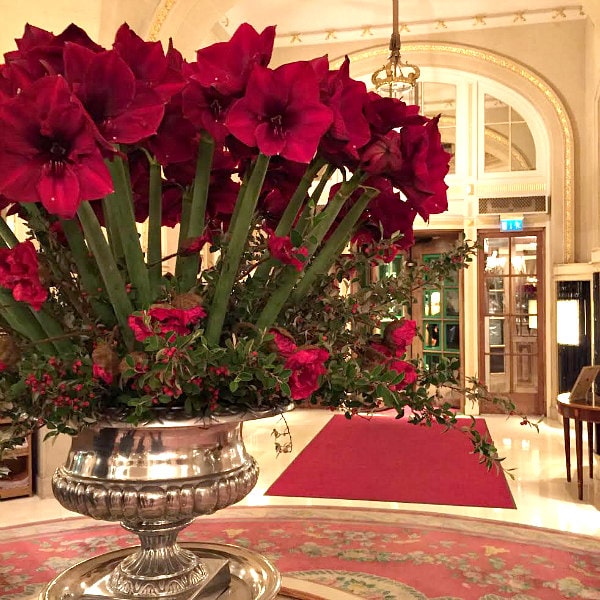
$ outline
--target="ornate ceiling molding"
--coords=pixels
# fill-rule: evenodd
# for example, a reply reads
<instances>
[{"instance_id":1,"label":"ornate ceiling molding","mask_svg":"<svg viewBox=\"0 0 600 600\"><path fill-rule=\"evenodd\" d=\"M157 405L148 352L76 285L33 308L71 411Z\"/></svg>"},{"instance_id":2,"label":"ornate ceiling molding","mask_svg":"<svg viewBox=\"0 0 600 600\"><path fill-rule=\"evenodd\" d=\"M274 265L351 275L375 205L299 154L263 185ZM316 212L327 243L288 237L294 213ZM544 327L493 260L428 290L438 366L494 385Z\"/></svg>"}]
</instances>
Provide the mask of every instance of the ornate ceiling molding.
<instances>
[{"instance_id":1,"label":"ornate ceiling molding","mask_svg":"<svg viewBox=\"0 0 600 600\"><path fill-rule=\"evenodd\" d=\"M497 13L492 15L476 14L466 16L440 19L408 21L400 23L400 32L405 34L403 40L408 36L421 36L440 32L442 30L446 33L458 31L487 29L492 28L565 21L585 18L586 14L582 5L570 5L547 9L525 10ZM365 24L357 27L339 28L330 28L326 30L294 31L279 33L274 44L278 47L292 46L300 44L309 45L337 42L355 42L361 39L378 38L385 38L389 36L390 23L376 25L372 24ZM232 32L236 24L231 24Z\"/></svg>"}]
</instances>

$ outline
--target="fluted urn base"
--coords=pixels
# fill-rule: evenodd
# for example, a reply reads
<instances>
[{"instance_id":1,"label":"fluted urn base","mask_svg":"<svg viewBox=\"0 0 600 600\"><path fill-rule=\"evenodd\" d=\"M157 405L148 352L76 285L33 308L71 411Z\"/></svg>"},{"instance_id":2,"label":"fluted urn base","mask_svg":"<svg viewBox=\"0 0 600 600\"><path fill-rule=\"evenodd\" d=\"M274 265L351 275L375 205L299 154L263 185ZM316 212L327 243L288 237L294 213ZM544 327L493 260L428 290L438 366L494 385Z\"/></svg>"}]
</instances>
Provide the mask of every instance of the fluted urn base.
<instances>
[{"instance_id":1,"label":"fluted urn base","mask_svg":"<svg viewBox=\"0 0 600 600\"><path fill-rule=\"evenodd\" d=\"M210 569L215 565L226 563L228 567L230 580L225 590L220 590L218 585L210 585L198 590L188 590L174 596L155 596L155 598L176 598L182 600L275 600L281 587L281 576L272 563L258 553L234 545L187 542L183 542L181 547L195 556ZM138 596L113 592L109 586L109 581L116 568L131 556L135 549L129 548L104 554L80 563L58 575L43 591L39 596L39 600L136 600Z\"/></svg>"},{"instance_id":2,"label":"fluted urn base","mask_svg":"<svg viewBox=\"0 0 600 600\"><path fill-rule=\"evenodd\" d=\"M117 600L214 600L234 584L239 588L235 600L269 600L276 596L281 581L276 570L261 557L245 551L242 561L238 550L203 544L190 548L177 542L177 534L197 516L209 514L239 501L251 491L258 479L258 467L245 448L242 436L242 422L257 415L231 416L207 423L183 421L161 422L141 427L118 424L86 430L75 438L66 464L57 470L53 479L53 492L61 504L70 510L101 520L120 521L122 526L140 537L140 546L86 561L62 574L47 587L39 598L49 600L90 600L102 598ZM255 573L262 573L269 581L260 576L254 581ZM249 572L253 581L245 582Z\"/></svg>"}]
</instances>

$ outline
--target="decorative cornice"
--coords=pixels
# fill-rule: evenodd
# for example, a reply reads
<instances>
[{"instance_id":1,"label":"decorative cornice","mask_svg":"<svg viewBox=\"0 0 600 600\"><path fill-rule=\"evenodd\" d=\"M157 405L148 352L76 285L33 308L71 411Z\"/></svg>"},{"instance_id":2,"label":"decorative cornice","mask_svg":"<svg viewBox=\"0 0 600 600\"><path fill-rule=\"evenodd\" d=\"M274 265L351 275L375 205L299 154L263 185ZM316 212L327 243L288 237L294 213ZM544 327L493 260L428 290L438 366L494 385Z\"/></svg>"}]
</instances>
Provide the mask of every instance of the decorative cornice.
<instances>
[{"instance_id":1,"label":"decorative cornice","mask_svg":"<svg viewBox=\"0 0 600 600\"><path fill-rule=\"evenodd\" d=\"M537 89L550 104L560 124L564 154L563 181L563 208L564 230L563 236L564 252L564 262L569 263L573 261L574 255L574 217L573 212L574 204L574 137L571 123L564 105L553 89L541 78L522 64L500 55L477 48L444 43L426 42L409 42L401 44L404 53L421 53L425 56L432 53L463 56L491 64L512 73ZM387 56L389 52L388 47L380 46L368 50L350 53L352 64L378 57ZM332 61L332 68L339 68L344 58L339 58Z\"/></svg>"},{"instance_id":2,"label":"decorative cornice","mask_svg":"<svg viewBox=\"0 0 600 600\"><path fill-rule=\"evenodd\" d=\"M152 18L148 36L149 41L155 41L159 39L161 29L171 10L178 0L161 0L161 1Z\"/></svg>"},{"instance_id":3,"label":"decorative cornice","mask_svg":"<svg viewBox=\"0 0 600 600\"><path fill-rule=\"evenodd\" d=\"M491 14L477 14L460 17L450 17L441 19L427 20L406 21L400 24L401 32L413 36L421 36L438 32L442 30L446 33L450 32L499 27L519 26L525 24L553 23L571 20L584 19L586 15L581 5L570 5L546 9L523 10ZM314 45L335 42L353 42L366 35L377 37L387 38L390 33L390 23L380 24L381 25L365 24L355 27L320 30L302 31L298 30L279 33L275 41L276 47L282 47L299 44Z\"/></svg>"}]
</instances>

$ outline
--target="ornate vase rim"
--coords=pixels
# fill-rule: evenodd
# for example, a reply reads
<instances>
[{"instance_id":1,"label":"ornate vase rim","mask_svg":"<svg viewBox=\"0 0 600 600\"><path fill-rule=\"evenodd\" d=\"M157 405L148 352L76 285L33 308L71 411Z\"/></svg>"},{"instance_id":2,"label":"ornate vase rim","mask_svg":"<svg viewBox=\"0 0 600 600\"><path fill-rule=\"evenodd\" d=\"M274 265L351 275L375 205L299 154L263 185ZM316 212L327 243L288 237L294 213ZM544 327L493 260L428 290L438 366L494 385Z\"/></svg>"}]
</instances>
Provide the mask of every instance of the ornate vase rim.
<instances>
[{"instance_id":1,"label":"ornate vase rim","mask_svg":"<svg viewBox=\"0 0 600 600\"><path fill-rule=\"evenodd\" d=\"M152 428L162 428L193 427L208 428L224 424L228 424L273 417L291 411L295 407L294 402L262 410L248 409L214 413L208 416L194 417L185 416L182 412L172 409L166 410L163 415L157 414L155 419L135 424L119 420L117 415L114 419L108 417L92 425L91 429L108 428L121 429Z\"/></svg>"}]
</instances>

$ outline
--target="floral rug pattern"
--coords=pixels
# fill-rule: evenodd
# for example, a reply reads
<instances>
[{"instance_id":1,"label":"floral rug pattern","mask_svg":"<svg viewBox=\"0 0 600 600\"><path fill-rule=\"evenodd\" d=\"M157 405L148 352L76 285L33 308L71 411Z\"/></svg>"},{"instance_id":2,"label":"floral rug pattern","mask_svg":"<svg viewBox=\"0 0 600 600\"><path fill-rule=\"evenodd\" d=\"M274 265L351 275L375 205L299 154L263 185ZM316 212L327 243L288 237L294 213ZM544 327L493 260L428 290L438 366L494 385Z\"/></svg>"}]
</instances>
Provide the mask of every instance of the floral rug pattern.
<instances>
[{"instance_id":1,"label":"floral rug pattern","mask_svg":"<svg viewBox=\"0 0 600 600\"><path fill-rule=\"evenodd\" d=\"M231 507L215 515L198 519L180 535L181 541L202 541L233 544L253 549L273 561L283 574L341 590L368 600L543 600L573 599L600 600L600 539L486 520L407 511L342 509L322 507L306 508L272 507ZM118 526L76 517L68 519L0 530L0 597L4 600L23 600L34 596L59 573L82 559L135 544L135 538Z\"/></svg>"}]
</instances>

